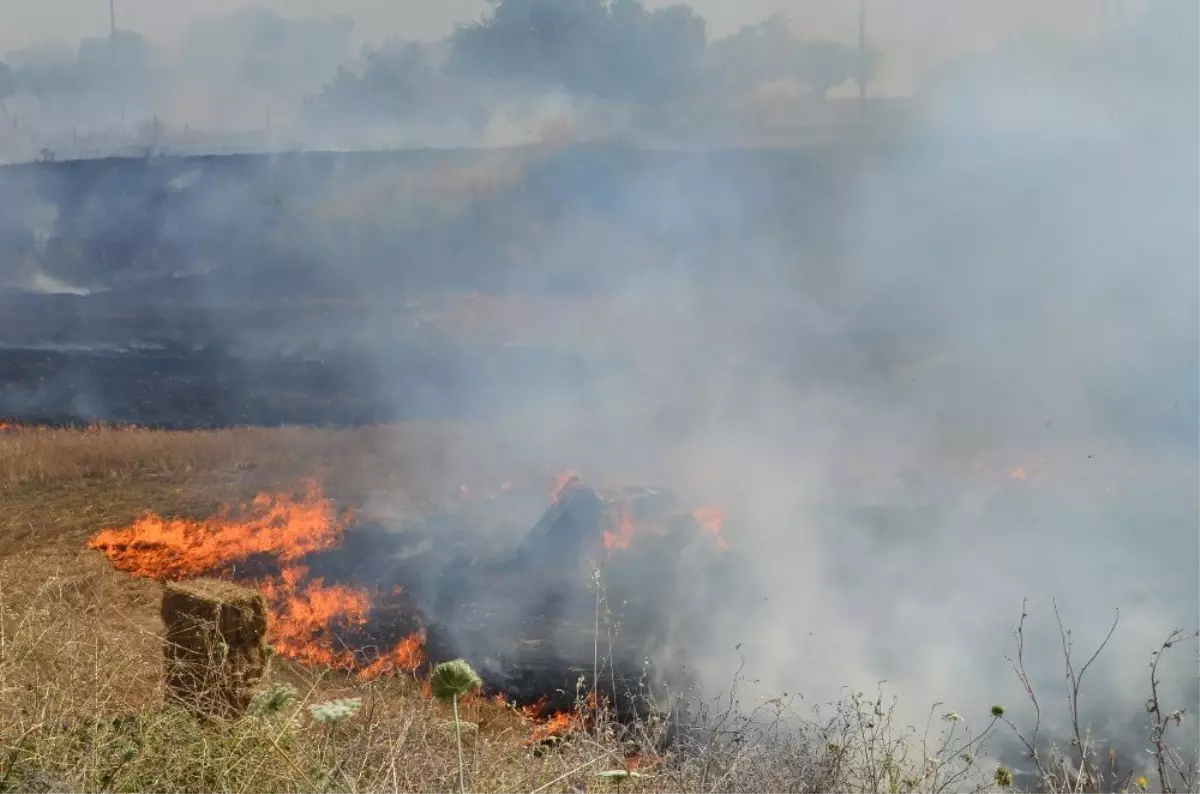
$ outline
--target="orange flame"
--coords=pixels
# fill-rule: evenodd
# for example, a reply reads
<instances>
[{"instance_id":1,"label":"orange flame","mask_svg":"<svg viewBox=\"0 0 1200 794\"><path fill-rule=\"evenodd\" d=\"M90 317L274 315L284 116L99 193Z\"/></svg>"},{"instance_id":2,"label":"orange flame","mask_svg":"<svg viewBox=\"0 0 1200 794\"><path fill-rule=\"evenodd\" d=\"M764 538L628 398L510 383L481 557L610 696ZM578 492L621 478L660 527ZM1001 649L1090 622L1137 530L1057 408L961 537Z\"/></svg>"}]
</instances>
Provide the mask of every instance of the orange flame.
<instances>
[{"instance_id":1,"label":"orange flame","mask_svg":"<svg viewBox=\"0 0 1200 794\"><path fill-rule=\"evenodd\" d=\"M45 432L49 429L45 426L33 425L28 425L14 422L0 421L0 432L9 433L36 432Z\"/></svg>"},{"instance_id":2,"label":"orange flame","mask_svg":"<svg viewBox=\"0 0 1200 794\"><path fill-rule=\"evenodd\" d=\"M560 737L586 730L598 711L598 699L595 692L591 692L587 698L584 705L577 711L557 711L546 715L549 699L545 695L533 704L515 708L516 713L525 720L534 724L526 743L533 744L555 737Z\"/></svg>"},{"instance_id":3,"label":"orange flame","mask_svg":"<svg viewBox=\"0 0 1200 794\"><path fill-rule=\"evenodd\" d=\"M528 743L532 744L544 741L556 737L562 737L584 729L583 719L578 715L570 712L560 711L550 716L535 726L529 736Z\"/></svg>"},{"instance_id":4,"label":"orange flame","mask_svg":"<svg viewBox=\"0 0 1200 794\"><path fill-rule=\"evenodd\" d=\"M636 532L636 528L632 519L628 505L619 504L613 516L613 531L604 531L603 540L605 548L611 551L615 549L626 549Z\"/></svg>"},{"instance_id":5,"label":"orange flame","mask_svg":"<svg viewBox=\"0 0 1200 794\"><path fill-rule=\"evenodd\" d=\"M414 673L426 663L425 644L426 637L424 631L417 631L402 640L388 652L378 658L356 675L360 681L372 680L390 672Z\"/></svg>"},{"instance_id":6,"label":"orange flame","mask_svg":"<svg viewBox=\"0 0 1200 794\"><path fill-rule=\"evenodd\" d=\"M549 701L546 696L542 696L538 701L532 704L520 707L517 710L520 715L526 719L531 720L536 720L541 716Z\"/></svg>"},{"instance_id":7,"label":"orange flame","mask_svg":"<svg viewBox=\"0 0 1200 794\"><path fill-rule=\"evenodd\" d=\"M307 664L346 669L354 667L354 656L348 651L334 651L337 626L360 626L366 623L370 605L365 593L342 585L326 586L318 579L302 584L308 572L302 565L284 567L278 579L270 578L260 581L259 586L272 608L271 623L274 645L279 654Z\"/></svg>"},{"instance_id":8,"label":"orange flame","mask_svg":"<svg viewBox=\"0 0 1200 794\"><path fill-rule=\"evenodd\" d=\"M693 511L692 515L703 529L716 537L718 551L724 552L730 548L721 535L724 525L726 513L724 509L716 507L700 507Z\"/></svg>"},{"instance_id":9,"label":"orange flame","mask_svg":"<svg viewBox=\"0 0 1200 794\"><path fill-rule=\"evenodd\" d=\"M551 499L553 504L557 505L562 503L565 498L568 491L573 487L582 484L583 480L579 474L569 470L556 474L556 482L554 487L551 492Z\"/></svg>"},{"instance_id":10,"label":"orange flame","mask_svg":"<svg viewBox=\"0 0 1200 794\"><path fill-rule=\"evenodd\" d=\"M371 605L366 591L343 585L325 585L321 578L309 579L309 571L300 561L306 554L336 546L353 515L348 511L340 515L315 483L308 483L304 498L296 499L287 494L258 494L248 508L242 505L237 518L227 507L212 519L165 518L149 512L127 527L101 530L88 543L89 548L102 551L114 567L125 572L161 581L208 575L239 579L260 589L269 604L271 641L280 655L307 664L317 664L347 671L361 667L352 649L338 649L337 630L366 624ZM424 635L417 631L359 671L360 679L374 678L393 670L412 671L424 664ZM236 564L259 554L270 554L279 566L278 574L250 578L237 576Z\"/></svg>"},{"instance_id":11,"label":"orange flame","mask_svg":"<svg viewBox=\"0 0 1200 794\"><path fill-rule=\"evenodd\" d=\"M295 500L288 494L260 494L252 501L250 515L235 520L226 507L216 518L201 520L162 517L150 512L127 527L102 530L89 541L89 548L103 551L115 567L126 572L159 580L169 580L201 575L256 554L272 554L282 562L296 560L307 554L335 546L351 517L349 513L337 517L332 501L324 497L316 484L309 483L303 500Z\"/></svg>"}]
</instances>

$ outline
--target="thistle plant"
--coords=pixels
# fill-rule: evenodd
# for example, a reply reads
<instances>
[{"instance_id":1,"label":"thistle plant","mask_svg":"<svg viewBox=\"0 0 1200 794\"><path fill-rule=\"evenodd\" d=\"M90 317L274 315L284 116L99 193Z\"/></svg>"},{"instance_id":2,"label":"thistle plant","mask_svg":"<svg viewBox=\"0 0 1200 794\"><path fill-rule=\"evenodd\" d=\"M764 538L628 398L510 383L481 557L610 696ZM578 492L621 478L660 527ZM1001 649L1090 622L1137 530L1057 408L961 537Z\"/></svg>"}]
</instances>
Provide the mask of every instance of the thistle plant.
<instances>
[{"instance_id":1,"label":"thistle plant","mask_svg":"<svg viewBox=\"0 0 1200 794\"><path fill-rule=\"evenodd\" d=\"M457 704L458 698L481 686L482 682L478 675L466 661L458 659L440 664L435 668L430 683L431 694L438 699L451 703L452 707L458 758L460 794L465 794L465 776L461 737L461 726Z\"/></svg>"}]
</instances>

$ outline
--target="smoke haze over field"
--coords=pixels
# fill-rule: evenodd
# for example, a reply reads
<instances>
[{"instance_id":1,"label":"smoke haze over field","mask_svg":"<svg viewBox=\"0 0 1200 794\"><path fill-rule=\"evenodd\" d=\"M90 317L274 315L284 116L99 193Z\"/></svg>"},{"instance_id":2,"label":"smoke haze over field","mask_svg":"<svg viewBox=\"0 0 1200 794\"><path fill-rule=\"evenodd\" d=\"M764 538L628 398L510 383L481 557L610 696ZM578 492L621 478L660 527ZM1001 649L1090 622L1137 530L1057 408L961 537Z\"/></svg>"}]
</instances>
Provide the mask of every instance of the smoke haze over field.
<instances>
[{"instance_id":1,"label":"smoke haze over field","mask_svg":"<svg viewBox=\"0 0 1200 794\"><path fill-rule=\"evenodd\" d=\"M22 141L35 157L41 148L90 152L149 145L179 148L288 148L435 145L501 145L539 140L548 126L568 124L576 135L601 137L666 128L675 134L725 115L771 116L779 112L768 97L754 98L761 85L782 82L784 94L852 95L856 71L857 4L848 0L793 4L764 0L733 5L705 0L684 5L655 2L578 3L544 14L553 4L512 0L498 5L466 0L448 3L219 2L197 6L129 0L116 0L118 37L108 41L108 5L101 0L60 0L52 4L18 1L0 10L0 62L0 96L9 127L0 138L0 151ZM868 1L872 96L912 95L928 71L1030 36L1049 36L1059 51L1101 37L1136 14L1139 2L988 2L967 4L937 0L913 7ZM788 124L818 124L830 111L816 103L799 116L783 113ZM658 94L631 103L633 90ZM730 93L752 107L730 108ZM476 24L494 14L489 35Z\"/></svg>"},{"instance_id":2,"label":"smoke haze over field","mask_svg":"<svg viewBox=\"0 0 1200 794\"><path fill-rule=\"evenodd\" d=\"M1049 4L1028 0L962 3L951 0L928 0L919 4L899 4L868 0L873 35L902 61L905 74L896 82L911 89L919 72L942 60L969 52L989 49L1009 38L1039 31L1054 31L1082 37L1094 36L1114 19L1143 4L1138 0L1106 1L1070 0ZM407 1L349 0L216 0L198 6L171 0L117 0L118 24L168 46L187 36L188 27L202 20L259 8L292 17L325 17L336 14L356 21L355 46L389 37L432 41L451 33L455 25L476 19L487 9L484 0L448 0L434 4ZM811 36L852 43L857 35L857 3L852 0L795 3L784 0L745 0L736 4L716 0L693 0L689 5L706 20L711 36L722 37L775 14L786 14ZM13 0L0 11L0 50L13 51L48 40L69 41L108 33L108 5L102 0L55 0L53 4L27 0ZM667 6L669 0L653 0L651 7Z\"/></svg>"},{"instance_id":3,"label":"smoke haze over field","mask_svg":"<svg viewBox=\"0 0 1200 794\"><path fill-rule=\"evenodd\" d=\"M830 114L823 90L854 92L853 3L811 4L788 27L760 19L780 7L750 3L673 8L579 2L557 17L540 0L504 0L487 22L451 35L452 23L480 17L476 4L438 4L439 15L394 4L340 3L337 18L302 22L228 3L211 5L234 15L205 23L126 1L122 19L144 18L145 48L131 43L143 113L255 118L269 96L279 125L295 124L297 139L332 148L431 143L541 143L511 154L450 153L400 166L305 158L183 165L166 190L150 169L107 176L113 207L89 198L24 238L27 207L0 211L7 240L28 240L19 259L31 274L79 289L140 290L171 270L202 275L181 290L218 316L243 300L288 291L360 296L479 291L564 301L566 318L529 301L518 322L525 338L623 357L628 368L593 377L564 370L491 389L461 386L455 404L505 410L445 458L485 466L498 483L514 468L577 469L592 479L669 484L693 504L729 504L729 538L769 598L746 604L735 591L689 659L711 691L729 685L739 651L762 692L797 691L819 701L887 679L914 721L936 700L980 725L990 704L1003 701L1020 725L1023 695L1004 659L1023 597L1029 596L1031 672L1052 710L1063 685L1051 600L1055 597L1085 659L1121 608L1119 632L1091 673L1083 705L1101 733L1135 745L1144 739L1147 656L1172 628L1197 626L1200 553L1200 318L1197 4L1184 0L1121 3L1022 3L930 3L905 21L876 3L877 80L911 95L871 146L836 125L839 142L780 152L646 152L610 143L645 135L656 142L703 144L723 112L766 95L765 106ZM362 333L382 400L400 403L406 323L381 320ZM17 73L67 83L86 73L87 47L68 53L47 48L8 58ZM0 187L15 197L89 182L60 162ZM1194 708L1200 698L1190 646L1170 662L1173 705ZM102 94L81 89L44 102L46 116L112 112ZM75 37L20 1L5 7L37 33L4 42L11 50L50 36ZM263 346L332 332L305 317L283 315ZM749 110L715 139L750 137L757 117ZM326 13L333 5L288 2L288 13ZM572 138L604 138L608 146L568 146ZM230 84L244 92L231 99L211 87ZM75 255L93 244L111 260Z\"/></svg>"}]
</instances>

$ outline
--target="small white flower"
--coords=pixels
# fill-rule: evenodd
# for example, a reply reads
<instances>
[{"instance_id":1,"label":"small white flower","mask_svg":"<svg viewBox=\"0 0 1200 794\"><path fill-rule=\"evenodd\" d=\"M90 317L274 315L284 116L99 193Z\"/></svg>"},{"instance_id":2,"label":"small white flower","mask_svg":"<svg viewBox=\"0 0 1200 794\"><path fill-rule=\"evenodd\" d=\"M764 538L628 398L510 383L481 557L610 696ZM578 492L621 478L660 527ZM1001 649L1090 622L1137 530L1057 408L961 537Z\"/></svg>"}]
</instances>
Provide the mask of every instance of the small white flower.
<instances>
[{"instance_id":1,"label":"small white flower","mask_svg":"<svg viewBox=\"0 0 1200 794\"><path fill-rule=\"evenodd\" d=\"M354 716L360 710L362 703L361 698L349 698L310 705L309 710L314 720L319 723L326 724L335 724Z\"/></svg>"}]
</instances>

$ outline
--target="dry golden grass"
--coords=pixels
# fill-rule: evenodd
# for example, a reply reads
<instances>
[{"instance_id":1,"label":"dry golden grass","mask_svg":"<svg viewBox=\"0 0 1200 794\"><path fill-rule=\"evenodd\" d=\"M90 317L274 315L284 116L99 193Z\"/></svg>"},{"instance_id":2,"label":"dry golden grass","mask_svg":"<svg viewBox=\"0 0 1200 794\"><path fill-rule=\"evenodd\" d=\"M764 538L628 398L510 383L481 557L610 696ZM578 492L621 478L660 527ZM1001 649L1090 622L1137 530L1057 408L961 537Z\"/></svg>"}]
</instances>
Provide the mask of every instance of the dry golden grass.
<instances>
[{"instance_id":1,"label":"dry golden grass","mask_svg":"<svg viewBox=\"0 0 1200 794\"><path fill-rule=\"evenodd\" d=\"M316 479L332 497L348 504L363 505L372 495L386 494L389 501L417 512L458 491L460 484L500 484L484 453L454 455L453 450L474 450L472 427L456 423L411 422L389 426L351 429L286 428L270 429L244 428L187 432L111 428L0 430L0 487L5 495L0 505L0 553L66 543L77 547L82 537L103 527L126 523L147 510L190 515L207 514L221 504L243 500L262 490L290 490L306 479ZM504 479L543 482L547 472L505 471Z\"/></svg>"},{"instance_id":2,"label":"dry golden grass","mask_svg":"<svg viewBox=\"0 0 1200 794\"><path fill-rule=\"evenodd\" d=\"M289 683L298 695L292 702L234 721L202 721L166 703L161 690L162 637L150 618L157 602L156 585L126 582L97 570L43 569L35 574L27 555L0 560L0 581L18 586L3 593L0 652L0 706L7 718L0 728L0 790L236 791L397 790L451 790L458 776L448 706L425 698L413 680L395 679L364 685L333 675L273 664L272 681ZM530 728L513 710L476 698L462 706L463 718L479 726L467 736L467 769L475 790L532 790L563 776L550 790L564 790L622 748L582 737L551 752L536 752L526 743ZM321 724L307 707L349 697L361 699L361 710L338 725ZM136 600L116 591L131 585L143 593Z\"/></svg>"},{"instance_id":3,"label":"dry golden grass","mask_svg":"<svg viewBox=\"0 0 1200 794\"><path fill-rule=\"evenodd\" d=\"M425 697L418 682L402 677L362 684L339 674L272 661L267 684L293 686L296 696L234 721L201 721L165 703L162 690L161 586L114 571L100 553L85 550L87 537L102 528L123 525L146 511L199 516L263 490L294 489L305 478L316 478L336 500L360 506L377 492L417 513L458 492L458 484L488 483L505 451L479 452L478 427L418 422L383 428L332 430L291 428L176 432L124 430L0 430L0 791L449 791L458 788L458 766L448 706ZM468 788L483 791L952 791L996 787L996 765L986 766L983 743L998 721L971 735L957 722L946 723L930 737L893 723L891 705L882 697L853 695L821 712L794 712L795 701L775 699L744 715L726 703L692 700L690 730L667 746L662 722L647 722L621 734L607 721L554 747L530 746L530 725L511 709L481 697L466 704L462 718L477 725L465 735ZM1054 791L1136 789L1136 773L1077 775L1063 755L1047 755L1041 788ZM344 698L359 699L356 714L336 723L322 722L308 707ZM625 769L631 754L642 758L644 777L617 779L599 772ZM1197 790L1194 762L1183 758L1176 790ZM544 472L508 472L511 479L542 477Z\"/></svg>"},{"instance_id":4,"label":"dry golden grass","mask_svg":"<svg viewBox=\"0 0 1200 794\"><path fill-rule=\"evenodd\" d=\"M440 454L455 428L416 423L407 426L353 430L298 429L165 432L114 428L0 430L0 684L0 712L10 717L0 729L0 789L104 790L446 790L457 781L456 755L447 727L449 708L426 698L412 682L400 679L363 685L341 676L275 662L271 679L291 683L301 693L298 700L272 717L206 724L166 706L161 692L162 634L159 584L115 572L99 553L84 550L86 537L102 528L126 523L146 511L201 515L265 489L288 489L313 476L343 500L362 500L372 488L408 498L416 510L444 488L448 469L468 477ZM536 755L526 742L531 727L514 712L492 701L467 702L462 716L480 727L468 740L470 781L476 790L531 790L562 776L550 791L576 785L615 751L588 740ZM333 729L315 722L305 706L342 697L362 698L362 712Z\"/></svg>"}]
</instances>

